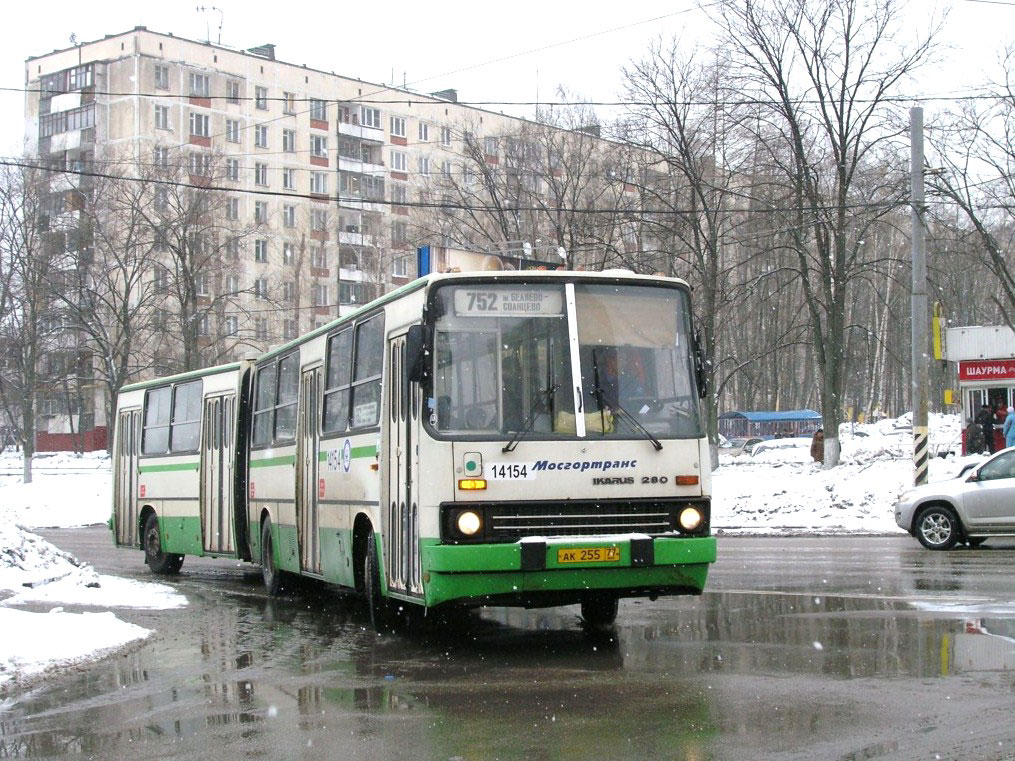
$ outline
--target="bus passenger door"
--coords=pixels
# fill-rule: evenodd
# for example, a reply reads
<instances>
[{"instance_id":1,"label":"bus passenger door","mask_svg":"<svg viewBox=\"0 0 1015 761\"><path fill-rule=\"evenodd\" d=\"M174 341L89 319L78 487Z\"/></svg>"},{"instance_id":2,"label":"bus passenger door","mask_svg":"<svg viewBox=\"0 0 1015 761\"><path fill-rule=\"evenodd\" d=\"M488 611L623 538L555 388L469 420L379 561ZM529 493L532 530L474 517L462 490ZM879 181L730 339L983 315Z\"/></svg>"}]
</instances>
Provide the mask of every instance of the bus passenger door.
<instances>
[{"instance_id":1,"label":"bus passenger door","mask_svg":"<svg viewBox=\"0 0 1015 761\"><path fill-rule=\"evenodd\" d=\"M385 566L389 589L412 595L422 595L420 574L418 498L416 492L417 455L414 426L418 421L418 410L413 400L419 397L418 384L408 382L405 334L401 333L389 341L389 362L391 382L387 384L389 425L388 445L389 473L387 519L385 523L384 546Z\"/></svg>"},{"instance_id":2,"label":"bus passenger door","mask_svg":"<svg viewBox=\"0 0 1015 761\"><path fill-rule=\"evenodd\" d=\"M297 527L299 540L301 569L306 573L321 574L320 530L318 497L319 481L319 424L322 401L321 394L321 366L303 370L301 381L297 433L297 475L296 494Z\"/></svg>"},{"instance_id":3,"label":"bus passenger door","mask_svg":"<svg viewBox=\"0 0 1015 761\"><path fill-rule=\"evenodd\" d=\"M235 459L234 452L235 443L233 439L235 408L235 393L205 398L204 404L204 420L201 455L201 486L200 503L203 544L204 551L211 554L234 553L234 491L233 487Z\"/></svg>"},{"instance_id":4,"label":"bus passenger door","mask_svg":"<svg viewBox=\"0 0 1015 761\"><path fill-rule=\"evenodd\" d=\"M115 484L116 544L126 546L139 546L138 525L138 475L141 428L141 409L122 410L117 421L117 478Z\"/></svg>"}]
</instances>

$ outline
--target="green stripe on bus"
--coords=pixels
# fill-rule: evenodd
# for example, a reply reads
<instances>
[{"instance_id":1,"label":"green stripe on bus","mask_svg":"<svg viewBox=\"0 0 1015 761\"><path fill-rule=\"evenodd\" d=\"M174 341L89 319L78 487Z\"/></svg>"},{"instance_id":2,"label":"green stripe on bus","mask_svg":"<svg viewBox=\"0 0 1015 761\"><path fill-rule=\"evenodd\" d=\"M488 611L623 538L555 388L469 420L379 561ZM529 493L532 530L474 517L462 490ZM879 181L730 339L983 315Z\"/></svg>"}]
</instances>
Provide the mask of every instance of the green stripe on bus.
<instances>
[{"instance_id":1,"label":"green stripe on bus","mask_svg":"<svg viewBox=\"0 0 1015 761\"><path fill-rule=\"evenodd\" d=\"M271 458L267 458L256 460L250 459L250 468L267 467L295 463L295 455L288 455Z\"/></svg>"},{"instance_id":2,"label":"green stripe on bus","mask_svg":"<svg viewBox=\"0 0 1015 761\"><path fill-rule=\"evenodd\" d=\"M352 447L350 450L350 458L354 459L372 457L376 456L378 452L376 445L368 445L370 446ZM320 462L326 462L329 455L329 451L320 451L318 458ZM341 449L332 450L341 456Z\"/></svg>"},{"instance_id":3,"label":"green stripe on bus","mask_svg":"<svg viewBox=\"0 0 1015 761\"><path fill-rule=\"evenodd\" d=\"M180 471L199 470L199 462L192 463L181 463L141 466L139 468L139 473L169 472L174 471Z\"/></svg>"}]
</instances>

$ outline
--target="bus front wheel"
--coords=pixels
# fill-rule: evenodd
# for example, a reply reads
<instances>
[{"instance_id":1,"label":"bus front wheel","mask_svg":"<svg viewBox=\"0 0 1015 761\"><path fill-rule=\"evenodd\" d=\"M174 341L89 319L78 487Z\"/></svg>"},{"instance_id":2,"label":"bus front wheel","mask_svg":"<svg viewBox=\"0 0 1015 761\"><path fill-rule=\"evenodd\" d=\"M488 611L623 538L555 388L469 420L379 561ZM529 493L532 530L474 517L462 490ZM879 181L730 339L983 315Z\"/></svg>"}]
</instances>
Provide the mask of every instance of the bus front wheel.
<instances>
[{"instance_id":1,"label":"bus front wheel","mask_svg":"<svg viewBox=\"0 0 1015 761\"><path fill-rule=\"evenodd\" d=\"M364 571L363 578L365 595L372 627L378 631L391 628L391 619L390 604L383 596L381 590L380 565L375 536L371 528L367 541L367 545L364 560Z\"/></svg>"},{"instance_id":2,"label":"bus front wheel","mask_svg":"<svg viewBox=\"0 0 1015 761\"><path fill-rule=\"evenodd\" d=\"M581 616L585 623L592 627L607 627L614 624L618 613L619 599L613 596L596 596L587 597L581 601Z\"/></svg>"},{"instance_id":3,"label":"bus front wheel","mask_svg":"<svg viewBox=\"0 0 1015 761\"><path fill-rule=\"evenodd\" d=\"M262 525L261 538L261 565L263 582L267 593L272 596L278 596L282 590L282 572L276 566L270 518L266 519Z\"/></svg>"},{"instance_id":4,"label":"bus front wheel","mask_svg":"<svg viewBox=\"0 0 1015 761\"><path fill-rule=\"evenodd\" d=\"M161 538L157 514L153 513L146 520L144 530L144 544L145 562L153 573L161 575L172 575L178 573L183 563L184 555L163 552L161 545Z\"/></svg>"}]
</instances>

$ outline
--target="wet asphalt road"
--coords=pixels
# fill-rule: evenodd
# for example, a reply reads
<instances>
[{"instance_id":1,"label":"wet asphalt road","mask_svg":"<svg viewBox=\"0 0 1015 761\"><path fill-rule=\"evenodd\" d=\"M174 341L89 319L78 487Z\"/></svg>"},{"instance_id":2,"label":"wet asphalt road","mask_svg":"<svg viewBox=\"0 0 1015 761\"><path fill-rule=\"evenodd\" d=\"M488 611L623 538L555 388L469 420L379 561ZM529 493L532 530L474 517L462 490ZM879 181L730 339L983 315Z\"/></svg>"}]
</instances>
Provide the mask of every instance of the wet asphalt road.
<instances>
[{"instance_id":1,"label":"wet asphalt road","mask_svg":"<svg viewBox=\"0 0 1015 761\"><path fill-rule=\"evenodd\" d=\"M874 538L719 538L719 559L703 597L623 602L613 635L591 636L583 631L575 608L528 611L490 609L412 634L378 635L369 630L365 612L356 600L309 586L279 600L265 597L256 567L188 558L180 576L169 582L191 600L187 609L164 611L119 610L119 617L154 630L151 639L128 652L50 676L0 702L0 758L144 759L598 759L1015 759L1015 541L948 553L931 553L905 536ZM114 549L105 528L41 531L50 540L104 572L150 580L140 553Z\"/></svg>"}]
</instances>

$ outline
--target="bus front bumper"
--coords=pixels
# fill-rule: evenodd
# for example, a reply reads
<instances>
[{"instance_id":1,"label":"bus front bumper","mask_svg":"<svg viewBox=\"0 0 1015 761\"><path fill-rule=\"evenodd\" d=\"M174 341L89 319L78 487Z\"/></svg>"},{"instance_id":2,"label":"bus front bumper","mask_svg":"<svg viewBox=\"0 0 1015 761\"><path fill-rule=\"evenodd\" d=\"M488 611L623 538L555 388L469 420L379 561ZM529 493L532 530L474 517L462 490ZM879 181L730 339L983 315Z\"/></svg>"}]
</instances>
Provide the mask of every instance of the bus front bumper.
<instances>
[{"instance_id":1,"label":"bus front bumper","mask_svg":"<svg viewBox=\"0 0 1015 761\"><path fill-rule=\"evenodd\" d=\"M452 544L426 543L422 548L422 559L425 605L432 606L453 602L469 605L522 605L530 607L576 603L591 592L609 593L624 597L688 594L700 594L705 584L709 564L716 561L716 541L714 537L651 537L638 535L630 537L582 537L578 539L527 540L502 544Z\"/></svg>"}]
</instances>

